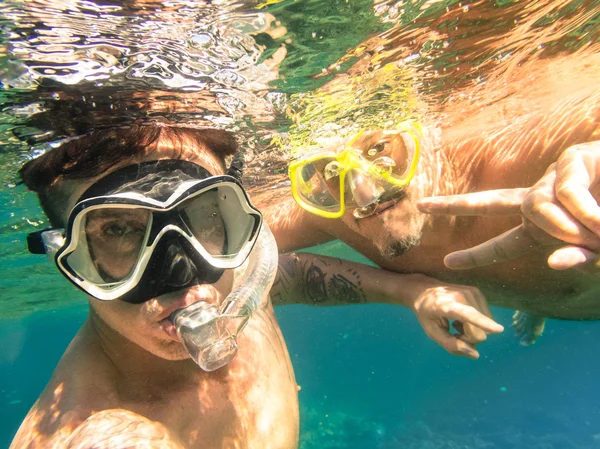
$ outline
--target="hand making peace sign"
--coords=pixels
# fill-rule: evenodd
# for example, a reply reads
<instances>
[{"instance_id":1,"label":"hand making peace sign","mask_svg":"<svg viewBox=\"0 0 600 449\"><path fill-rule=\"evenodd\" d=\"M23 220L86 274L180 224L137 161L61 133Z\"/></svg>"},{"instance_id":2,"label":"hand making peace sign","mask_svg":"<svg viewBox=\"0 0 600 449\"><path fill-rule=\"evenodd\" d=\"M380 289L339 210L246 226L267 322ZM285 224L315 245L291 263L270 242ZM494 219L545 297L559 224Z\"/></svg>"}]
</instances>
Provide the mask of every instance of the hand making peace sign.
<instances>
[{"instance_id":1,"label":"hand making peace sign","mask_svg":"<svg viewBox=\"0 0 600 449\"><path fill-rule=\"evenodd\" d=\"M548 259L548 265L555 270L574 268L587 272L600 272L600 209L597 200L600 196L600 140L572 146L562 153L558 160L549 167L543 177L532 188L501 189L458 195L426 198L420 201L418 207L424 213L465 216L522 215L522 224L477 246L450 254L445 257L445 265L453 269L467 269L486 265L518 257L540 246L557 247Z\"/></svg>"}]
</instances>

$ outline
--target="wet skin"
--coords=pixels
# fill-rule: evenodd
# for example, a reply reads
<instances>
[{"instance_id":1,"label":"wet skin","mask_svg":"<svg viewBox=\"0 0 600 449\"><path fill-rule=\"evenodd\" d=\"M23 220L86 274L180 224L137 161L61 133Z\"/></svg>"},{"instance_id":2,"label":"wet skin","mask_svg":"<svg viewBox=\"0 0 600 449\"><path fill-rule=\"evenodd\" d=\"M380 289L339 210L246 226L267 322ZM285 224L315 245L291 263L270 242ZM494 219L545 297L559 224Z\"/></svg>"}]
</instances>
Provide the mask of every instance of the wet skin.
<instances>
[{"instance_id":1,"label":"wet skin","mask_svg":"<svg viewBox=\"0 0 600 449\"><path fill-rule=\"evenodd\" d=\"M547 258L557 247L539 247L516 259L463 271L450 270L444 263L444 257L451 252L472 247L501 234L521 224L521 215L457 217L425 215L416 206L420 199L431 196L459 194L489 190L530 187L540 179L548 168L565 150L581 143L597 140L600 129L600 112L598 105L600 80L595 69L598 55L582 55L568 59L538 63L536 68L527 67L500 81L521 95L485 108L478 108L469 116L461 115L461 104L446 113L458 117L450 128L442 130L442 140L439 145L424 149L416 176L406 190L406 196L372 217L356 220L349 211L339 220L326 219L307 213L288 200L287 208L270 209L267 215L282 250L295 249L325 242L332 239L340 239L382 267L400 273L422 273L452 282L474 285L482 290L490 304L516 309L542 316L566 319L600 319L600 294L596 275L573 270L557 271L548 267ZM489 89L499 89L498 85L490 85ZM528 112L520 116L516 114L524 110Z\"/></svg>"},{"instance_id":2,"label":"wet skin","mask_svg":"<svg viewBox=\"0 0 600 449\"><path fill-rule=\"evenodd\" d=\"M264 297L261 305L238 339L239 349L237 357L227 366L211 373L201 371L184 350L168 317L173 311L198 301L218 303L232 290L233 271L228 270L216 284L198 286L160 296L138 305L116 300L103 302L90 298L90 314L62 358L46 388L26 418L12 444L11 448L88 448L92 446L106 448L141 447L164 448L296 448L298 441L298 391L289 356L268 296ZM220 174L224 171L216 158L205 149L196 149L183 157L203 166L213 173ZM84 190L93 181L70 185L69 210ZM159 142L159 146L143 160L169 158L168 142ZM112 275L119 277L126 268L115 266Z\"/></svg>"}]
</instances>

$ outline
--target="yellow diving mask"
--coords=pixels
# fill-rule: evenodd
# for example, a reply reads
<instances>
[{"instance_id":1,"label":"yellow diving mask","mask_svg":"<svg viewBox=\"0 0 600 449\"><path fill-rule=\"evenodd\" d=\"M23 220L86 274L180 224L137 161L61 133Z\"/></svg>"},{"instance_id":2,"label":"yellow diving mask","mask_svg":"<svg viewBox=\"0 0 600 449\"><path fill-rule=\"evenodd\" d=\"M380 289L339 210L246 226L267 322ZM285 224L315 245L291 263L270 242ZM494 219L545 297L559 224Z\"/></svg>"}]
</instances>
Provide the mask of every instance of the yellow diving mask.
<instances>
[{"instance_id":1,"label":"yellow diving mask","mask_svg":"<svg viewBox=\"0 0 600 449\"><path fill-rule=\"evenodd\" d=\"M354 207L353 215L357 218L364 218L376 213L379 204L392 198L400 198L403 189L414 177L419 159L421 127L413 123L404 123L393 130L370 130L359 133L346 145L335 151L310 155L291 163L289 168L293 197L299 205L309 212L327 218L338 218L344 215L346 206Z\"/></svg>"}]
</instances>

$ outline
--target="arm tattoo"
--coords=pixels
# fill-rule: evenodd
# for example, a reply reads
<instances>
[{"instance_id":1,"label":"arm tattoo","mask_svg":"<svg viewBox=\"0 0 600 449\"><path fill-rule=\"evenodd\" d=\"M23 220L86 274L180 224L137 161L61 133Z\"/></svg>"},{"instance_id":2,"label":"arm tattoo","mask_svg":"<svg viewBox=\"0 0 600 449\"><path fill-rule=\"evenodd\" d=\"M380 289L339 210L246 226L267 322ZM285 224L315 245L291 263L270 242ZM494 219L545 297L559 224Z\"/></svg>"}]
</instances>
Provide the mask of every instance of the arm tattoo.
<instances>
[{"instance_id":1,"label":"arm tattoo","mask_svg":"<svg viewBox=\"0 0 600 449\"><path fill-rule=\"evenodd\" d=\"M336 263L328 262L329 258L324 259L313 255L285 254L280 257L278 275L271 292L271 297L274 305L295 304L305 304L330 306L335 305L366 303L367 301L358 270L344 267L344 262L338 259L333 259Z\"/></svg>"},{"instance_id":2,"label":"arm tattoo","mask_svg":"<svg viewBox=\"0 0 600 449\"><path fill-rule=\"evenodd\" d=\"M326 285L326 274L317 266L311 263L309 269L302 269L305 273L304 279L306 296L314 303L320 303L329 300Z\"/></svg>"},{"instance_id":3,"label":"arm tattoo","mask_svg":"<svg viewBox=\"0 0 600 449\"><path fill-rule=\"evenodd\" d=\"M285 254L279 256L279 263L277 276L273 284L271 291L271 300L274 305L280 305L298 303L294 300L296 295L295 292L298 286L298 275L300 263L298 257L294 254Z\"/></svg>"},{"instance_id":4,"label":"arm tattoo","mask_svg":"<svg viewBox=\"0 0 600 449\"><path fill-rule=\"evenodd\" d=\"M351 272L355 276L356 282L354 283L347 278L339 274L337 274L331 277L328 282L328 290L330 295L336 302L343 303L350 303L357 304L366 302L366 296L361 287L360 276L355 272Z\"/></svg>"},{"instance_id":5,"label":"arm tattoo","mask_svg":"<svg viewBox=\"0 0 600 449\"><path fill-rule=\"evenodd\" d=\"M305 302L316 305L330 305L357 304L366 302L366 295L362 287L359 274L356 270L348 269L342 270L322 259L315 259L317 260L308 261L303 264L302 269L304 276L304 291Z\"/></svg>"}]
</instances>

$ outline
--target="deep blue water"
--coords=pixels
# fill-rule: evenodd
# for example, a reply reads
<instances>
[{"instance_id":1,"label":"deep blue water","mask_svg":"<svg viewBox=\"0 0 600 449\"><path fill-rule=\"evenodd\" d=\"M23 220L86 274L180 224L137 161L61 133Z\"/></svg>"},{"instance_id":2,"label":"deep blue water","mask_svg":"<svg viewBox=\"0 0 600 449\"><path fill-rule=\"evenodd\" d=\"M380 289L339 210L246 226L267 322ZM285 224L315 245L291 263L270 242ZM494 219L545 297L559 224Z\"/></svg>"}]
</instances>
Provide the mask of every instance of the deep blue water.
<instances>
[{"instance_id":1,"label":"deep blue water","mask_svg":"<svg viewBox=\"0 0 600 449\"><path fill-rule=\"evenodd\" d=\"M600 363L596 358L600 344L600 326L596 323L549 321L544 336L533 347L520 347L510 331L511 311L494 308L495 317L507 328L503 335L491 337L480 349L482 359L473 361L450 356L426 337L411 312L395 306L370 305L327 308L292 306L277 308L277 314L292 358L301 392L301 448L324 448L499 448L600 448ZM85 317L87 307L82 303L61 310L38 312L20 319L0 321L0 447L7 447L20 422L43 388L63 351ZM352 254L337 242L318 249L346 257Z\"/></svg>"}]
</instances>

